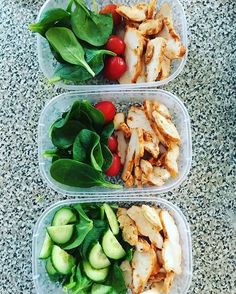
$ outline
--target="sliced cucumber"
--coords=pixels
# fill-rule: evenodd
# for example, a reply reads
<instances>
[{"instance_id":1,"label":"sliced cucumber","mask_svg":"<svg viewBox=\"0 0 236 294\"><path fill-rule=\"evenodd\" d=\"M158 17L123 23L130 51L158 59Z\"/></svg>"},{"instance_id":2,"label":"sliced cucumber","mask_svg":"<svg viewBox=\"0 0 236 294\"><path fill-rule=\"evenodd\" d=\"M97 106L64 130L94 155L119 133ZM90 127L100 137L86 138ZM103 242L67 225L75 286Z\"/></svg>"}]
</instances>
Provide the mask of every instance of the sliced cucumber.
<instances>
[{"instance_id":1,"label":"sliced cucumber","mask_svg":"<svg viewBox=\"0 0 236 294\"><path fill-rule=\"evenodd\" d=\"M94 283L91 290L91 294L107 294L111 293L112 289L112 287L110 286L100 284L96 284Z\"/></svg>"},{"instance_id":2,"label":"sliced cucumber","mask_svg":"<svg viewBox=\"0 0 236 294\"><path fill-rule=\"evenodd\" d=\"M110 227L114 235L117 235L119 232L119 226L117 218L113 210L109 205L105 203L103 206L105 211L106 216L108 220Z\"/></svg>"},{"instance_id":3,"label":"sliced cucumber","mask_svg":"<svg viewBox=\"0 0 236 294\"><path fill-rule=\"evenodd\" d=\"M125 250L123 249L121 245L113 234L109 228L106 233L104 235L102 241L102 247L104 252L109 258L117 260L123 258L126 254Z\"/></svg>"},{"instance_id":4,"label":"sliced cucumber","mask_svg":"<svg viewBox=\"0 0 236 294\"><path fill-rule=\"evenodd\" d=\"M88 258L90 263L92 267L96 269L100 269L108 267L110 264L110 262L106 255L104 253L102 247L98 241L92 248L89 254L89 258Z\"/></svg>"},{"instance_id":5,"label":"sliced cucumber","mask_svg":"<svg viewBox=\"0 0 236 294\"><path fill-rule=\"evenodd\" d=\"M62 274L67 275L71 273L72 269L75 265L75 258L71 255L69 254L58 246L56 245L54 245L52 249L51 260L52 258L52 263L54 267L58 272Z\"/></svg>"},{"instance_id":6,"label":"sliced cucumber","mask_svg":"<svg viewBox=\"0 0 236 294\"><path fill-rule=\"evenodd\" d=\"M73 234L74 230L74 225L64 225L62 226L53 226L47 227L47 231L49 235L54 242L58 244L64 244L68 242L71 238Z\"/></svg>"},{"instance_id":7,"label":"sliced cucumber","mask_svg":"<svg viewBox=\"0 0 236 294\"><path fill-rule=\"evenodd\" d=\"M43 244L39 257L40 259L44 259L48 258L51 254L53 243L52 239L50 237L46 231L46 233L45 238Z\"/></svg>"},{"instance_id":8,"label":"sliced cucumber","mask_svg":"<svg viewBox=\"0 0 236 294\"><path fill-rule=\"evenodd\" d=\"M74 223L75 223L77 219L75 214L72 210L72 209L68 207L64 207L60 209L59 209L55 214L52 221L52 226L60 226L69 224Z\"/></svg>"},{"instance_id":9,"label":"sliced cucumber","mask_svg":"<svg viewBox=\"0 0 236 294\"><path fill-rule=\"evenodd\" d=\"M107 276L109 271L109 267L102 269L94 269L87 260L83 262L83 267L84 271L87 276L87 277L96 282L101 282L105 280Z\"/></svg>"},{"instance_id":10,"label":"sliced cucumber","mask_svg":"<svg viewBox=\"0 0 236 294\"><path fill-rule=\"evenodd\" d=\"M48 259L45 266L47 272L49 276L54 276L52 275L58 274L57 270L56 270L51 261L51 259Z\"/></svg>"}]
</instances>

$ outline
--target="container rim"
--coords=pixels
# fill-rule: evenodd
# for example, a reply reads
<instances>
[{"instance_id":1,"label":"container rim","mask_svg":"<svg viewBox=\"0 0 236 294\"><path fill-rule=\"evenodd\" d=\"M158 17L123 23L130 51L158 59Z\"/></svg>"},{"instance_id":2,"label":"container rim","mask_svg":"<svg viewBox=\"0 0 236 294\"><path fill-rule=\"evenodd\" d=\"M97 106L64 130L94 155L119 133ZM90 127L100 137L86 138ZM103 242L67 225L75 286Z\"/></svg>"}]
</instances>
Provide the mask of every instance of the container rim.
<instances>
[{"instance_id":1,"label":"container rim","mask_svg":"<svg viewBox=\"0 0 236 294\"><path fill-rule=\"evenodd\" d=\"M68 85L63 82L56 83L55 86L57 88L61 88L69 90L75 91L80 89L84 91L88 90L92 88L97 91L110 90L114 90L118 89L120 90L127 89L131 89L135 88L135 89L155 87L159 87L167 84L176 78L180 74L184 67L186 63L188 55L188 40L187 25L187 21L183 6L179 0L175 0L178 5L182 15L182 21L184 29L182 33L182 41L186 48L186 52L179 65L176 71L172 73L169 77L163 80L154 82L150 82L134 84L113 84L83 85L84 84L78 85ZM45 77L50 77L46 73L42 64L42 54L41 50L39 50L42 38L40 35L37 35L37 52L39 64L41 70ZM46 0L40 9L37 18L38 22L41 16L48 3L53 0Z\"/></svg>"},{"instance_id":2,"label":"container rim","mask_svg":"<svg viewBox=\"0 0 236 294\"><path fill-rule=\"evenodd\" d=\"M171 202L165 199L157 197L152 196L140 198L137 198L136 194L131 195L129 194L123 199L119 199L119 196L112 196L108 199L102 199L99 197L91 199L92 198L83 198L62 200L55 202L45 209L38 219L35 225L33 230L32 245L32 269L33 283L38 294L39 292L38 285L36 282L38 276L36 274L36 261L37 263L35 248L36 240L38 236L38 229L41 223L44 218L49 212L55 208L65 205L69 205L79 203L84 203L107 202L131 202L129 203L136 202L155 202L156 205L163 205L166 207L168 207L167 210L172 210L180 217L184 224L185 228L185 233L187 237L187 241L189 245L188 250L189 263L188 266L190 271L187 279L186 286L182 293L183 294L187 293L192 281L193 271L193 264L192 245L191 232L189 224L185 216L179 207Z\"/></svg>"},{"instance_id":3,"label":"container rim","mask_svg":"<svg viewBox=\"0 0 236 294\"><path fill-rule=\"evenodd\" d=\"M40 172L43 179L47 184L51 188L64 195L74 196L75 197L79 195L82 197L86 197L88 194L93 196L97 194L107 196L107 195L123 193L132 194L134 191L124 188L119 190L117 189L109 189L101 191L91 191L88 187L88 191L66 191L62 188L57 186L56 184L49 180L46 174L44 167L44 163L41 162L42 153L43 151L38 144L38 159ZM171 93L167 91L160 89L136 89L131 91L127 90L123 91L126 93L133 93L137 94L146 93L150 94L154 93L156 94L161 93L171 97L180 107L185 117L184 121L186 125L187 129L187 135L188 149L192 151L191 129L190 122L190 118L186 108L183 103L178 97ZM168 186L168 187L164 185L161 190L155 190L150 187L140 188L136 188L135 187L135 193L140 193L147 194L145 193L153 194L157 194L164 193L178 187L184 180L187 176L191 168L192 158L192 152L190 152L189 157L185 159L187 163L184 167L184 169L181 175L177 180L177 181ZM56 96L47 102L44 107L42 111L39 119L38 130L38 138L40 133L40 129L44 126L43 120L44 114L48 107L54 103L58 98L66 96L70 94L74 95L79 94L77 95L86 94L88 96L95 93L95 91L83 92L85 91L73 91L71 92L66 92ZM120 91L111 91L100 91L99 94L105 94L109 93L116 94L120 94Z\"/></svg>"}]
</instances>

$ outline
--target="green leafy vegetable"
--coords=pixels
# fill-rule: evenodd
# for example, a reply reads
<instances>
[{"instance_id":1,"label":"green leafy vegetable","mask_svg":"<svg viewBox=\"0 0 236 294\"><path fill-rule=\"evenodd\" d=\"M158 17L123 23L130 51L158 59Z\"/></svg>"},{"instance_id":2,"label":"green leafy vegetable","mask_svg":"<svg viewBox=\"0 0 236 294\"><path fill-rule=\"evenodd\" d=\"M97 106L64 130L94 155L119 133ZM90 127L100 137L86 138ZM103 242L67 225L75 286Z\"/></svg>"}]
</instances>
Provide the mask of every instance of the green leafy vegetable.
<instances>
[{"instance_id":1,"label":"green leafy vegetable","mask_svg":"<svg viewBox=\"0 0 236 294\"><path fill-rule=\"evenodd\" d=\"M126 251L126 260L130 262L132 261L134 253L134 248L132 247L130 248Z\"/></svg>"},{"instance_id":2,"label":"green leafy vegetable","mask_svg":"<svg viewBox=\"0 0 236 294\"><path fill-rule=\"evenodd\" d=\"M87 113L92 120L95 128L96 127L99 128L104 125L105 121L105 119L103 113L99 110L94 107L89 101L85 100L83 100L81 104L81 109L82 107L83 111Z\"/></svg>"},{"instance_id":3,"label":"green leafy vegetable","mask_svg":"<svg viewBox=\"0 0 236 294\"><path fill-rule=\"evenodd\" d=\"M65 10L60 8L55 8L57 9L51 9L46 11L42 16L39 22L29 25L29 29L33 32L35 32L40 33L43 37L45 34L45 32L57 22L62 20L70 16L70 14L66 11Z\"/></svg>"},{"instance_id":4,"label":"green leafy vegetable","mask_svg":"<svg viewBox=\"0 0 236 294\"><path fill-rule=\"evenodd\" d=\"M89 10L85 5L83 1L79 0L75 0L76 7L74 11L72 12L71 17L71 22L73 31L79 39L83 40L94 46L101 46L105 44L112 33L113 27L113 20L111 14L101 14L95 13Z\"/></svg>"},{"instance_id":5,"label":"green leafy vegetable","mask_svg":"<svg viewBox=\"0 0 236 294\"><path fill-rule=\"evenodd\" d=\"M77 136L73 146L73 155L74 159L83 162L87 161L93 167L98 171L102 171L102 168L104 161L100 143L100 138L98 134L89 130L85 129L83 129Z\"/></svg>"},{"instance_id":6,"label":"green leafy vegetable","mask_svg":"<svg viewBox=\"0 0 236 294\"><path fill-rule=\"evenodd\" d=\"M71 154L70 154L69 150L52 149L50 150L48 150L44 151L43 156L46 158L53 158L53 160L56 160L62 158L71 158Z\"/></svg>"},{"instance_id":7,"label":"green leafy vegetable","mask_svg":"<svg viewBox=\"0 0 236 294\"><path fill-rule=\"evenodd\" d=\"M86 69L92 76L95 76L95 74L85 60L84 53L85 55L83 48L79 42L76 38L74 34L70 29L63 27L54 27L49 29L46 33L46 37L49 42L53 47L60 55L64 60L72 64L79 65L80 65Z\"/></svg>"},{"instance_id":8,"label":"green leafy vegetable","mask_svg":"<svg viewBox=\"0 0 236 294\"><path fill-rule=\"evenodd\" d=\"M104 128L101 134L101 142L106 145L108 144L108 138L113 134L114 130L114 124L113 122L109 122Z\"/></svg>"},{"instance_id":9,"label":"green leafy vegetable","mask_svg":"<svg viewBox=\"0 0 236 294\"><path fill-rule=\"evenodd\" d=\"M127 289L125 283L122 272L120 268L117 263L114 263L110 271L109 270L109 275L106 282L106 285L112 286L113 289L112 294L125 294L127 293Z\"/></svg>"},{"instance_id":10,"label":"green leafy vegetable","mask_svg":"<svg viewBox=\"0 0 236 294\"><path fill-rule=\"evenodd\" d=\"M106 145L102 144L102 146L101 144L102 150L104 161L102 168L103 171L107 171L111 165L113 160L113 156L110 150Z\"/></svg>"},{"instance_id":11,"label":"green leafy vegetable","mask_svg":"<svg viewBox=\"0 0 236 294\"><path fill-rule=\"evenodd\" d=\"M68 293L70 289L74 288L76 285L76 267L75 265L72 269L70 278L68 283L64 285L63 290L67 293Z\"/></svg>"},{"instance_id":12,"label":"green leafy vegetable","mask_svg":"<svg viewBox=\"0 0 236 294\"><path fill-rule=\"evenodd\" d=\"M54 74L54 77L49 81L52 82L56 82L60 80L65 80L79 82L85 81L92 78L92 76L86 69L81 66L66 64L61 64ZM110 51L106 50L89 49L85 49L85 52L86 60L89 65L96 75L100 73L103 70L104 66L104 55L108 55L115 56L116 54Z\"/></svg>"},{"instance_id":13,"label":"green leafy vegetable","mask_svg":"<svg viewBox=\"0 0 236 294\"><path fill-rule=\"evenodd\" d=\"M79 246L84 240L88 233L92 230L93 226L93 221L90 219L88 217L84 211L80 204L78 204L74 206L74 209L79 213L80 221L78 225L76 225L76 236L73 242L68 245L67 245L64 247L63 248L67 250L73 249Z\"/></svg>"},{"instance_id":14,"label":"green leafy vegetable","mask_svg":"<svg viewBox=\"0 0 236 294\"><path fill-rule=\"evenodd\" d=\"M51 176L57 181L65 185L76 187L84 187L101 186L111 188L122 188L122 185L113 184L105 180L103 174L90 166L90 165L73 160L67 159L59 159L52 164L50 170Z\"/></svg>"}]
</instances>

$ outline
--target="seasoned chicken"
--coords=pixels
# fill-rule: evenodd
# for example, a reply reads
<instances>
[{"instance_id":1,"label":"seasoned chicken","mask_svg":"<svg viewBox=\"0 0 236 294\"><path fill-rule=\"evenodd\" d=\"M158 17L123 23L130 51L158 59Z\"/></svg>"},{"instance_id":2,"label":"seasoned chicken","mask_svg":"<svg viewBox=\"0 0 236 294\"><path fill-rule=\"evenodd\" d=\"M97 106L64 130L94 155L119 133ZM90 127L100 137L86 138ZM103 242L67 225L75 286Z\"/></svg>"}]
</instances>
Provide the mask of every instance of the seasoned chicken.
<instances>
[{"instance_id":1,"label":"seasoned chicken","mask_svg":"<svg viewBox=\"0 0 236 294\"><path fill-rule=\"evenodd\" d=\"M144 239L140 237L139 236L138 242L135 247L137 251L142 252L146 252L150 250L150 244Z\"/></svg>"},{"instance_id":2,"label":"seasoned chicken","mask_svg":"<svg viewBox=\"0 0 236 294\"><path fill-rule=\"evenodd\" d=\"M153 225L144 217L143 212L141 207L136 206L132 206L132 207L128 209L127 213L131 219L133 219L135 222L137 227L140 234L149 238L151 242L151 243L155 244L156 247L161 249L163 244L163 239L159 232L156 229L154 225Z\"/></svg>"},{"instance_id":3,"label":"seasoned chicken","mask_svg":"<svg viewBox=\"0 0 236 294\"><path fill-rule=\"evenodd\" d=\"M164 165L166 169L170 172L171 176L175 177L177 176L179 171L178 170L178 166L177 162L179 157L179 146L175 144L171 144L169 148L164 157Z\"/></svg>"},{"instance_id":4,"label":"seasoned chicken","mask_svg":"<svg viewBox=\"0 0 236 294\"><path fill-rule=\"evenodd\" d=\"M132 268L130 264L127 260L125 260L121 263L120 268L121 270L124 278L125 284L127 288L132 288L133 286L132 282L133 278L132 275L133 277L133 272Z\"/></svg>"},{"instance_id":5,"label":"seasoned chicken","mask_svg":"<svg viewBox=\"0 0 236 294\"><path fill-rule=\"evenodd\" d=\"M135 181L135 177L134 179L133 175L130 175L128 179L125 181L125 185L126 187L130 187L134 186Z\"/></svg>"},{"instance_id":6,"label":"seasoned chicken","mask_svg":"<svg viewBox=\"0 0 236 294\"><path fill-rule=\"evenodd\" d=\"M152 115L159 130L164 137L174 142L179 143L180 143L181 140L178 132L175 126L171 120L167 119L157 111L153 111Z\"/></svg>"},{"instance_id":7,"label":"seasoned chicken","mask_svg":"<svg viewBox=\"0 0 236 294\"><path fill-rule=\"evenodd\" d=\"M173 24L172 15L172 10L170 4L166 2L164 2L160 7L160 8L157 13L155 17L156 18L168 18Z\"/></svg>"},{"instance_id":8,"label":"seasoned chicken","mask_svg":"<svg viewBox=\"0 0 236 294\"><path fill-rule=\"evenodd\" d=\"M115 130L119 130L120 128L121 123L124 123L125 122L125 118L124 113L116 113L114 118L113 121Z\"/></svg>"},{"instance_id":9,"label":"seasoned chicken","mask_svg":"<svg viewBox=\"0 0 236 294\"><path fill-rule=\"evenodd\" d=\"M146 19L147 9L148 9L146 4L145 3L141 3L134 6L130 7L123 5L121 5L116 8L116 12L125 18L135 22L141 22L145 20Z\"/></svg>"},{"instance_id":10,"label":"seasoned chicken","mask_svg":"<svg viewBox=\"0 0 236 294\"><path fill-rule=\"evenodd\" d=\"M166 41L164 38L156 37L155 39L149 40L147 45L147 49L148 59L146 56L146 63L147 61L146 68L146 74L147 82L153 82L157 80L160 72L161 70L161 65L163 60L165 47L166 47ZM152 56L150 59L150 50L152 50Z\"/></svg>"},{"instance_id":11,"label":"seasoned chicken","mask_svg":"<svg viewBox=\"0 0 236 294\"><path fill-rule=\"evenodd\" d=\"M176 273L177 274L181 274L181 258L182 254L181 251L181 247L179 243L169 240L170 239L165 239L163 245L162 253L163 265L164 269L168 272L172 271Z\"/></svg>"},{"instance_id":12,"label":"seasoned chicken","mask_svg":"<svg viewBox=\"0 0 236 294\"><path fill-rule=\"evenodd\" d=\"M165 183L163 180L155 175L154 172L151 172L148 177L148 182L153 185L160 187L164 185Z\"/></svg>"},{"instance_id":13,"label":"seasoned chicken","mask_svg":"<svg viewBox=\"0 0 236 294\"><path fill-rule=\"evenodd\" d=\"M142 210L145 217L151 224L155 226L158 232L162 230L162 224L159 215L157 211L154 207L151 207L147 205L142 205Z\"/></svg>"},{"instance_id":14,"label":"seasoned chicken","mask_svg":"<svg viewBox=\"0 0 236 294\"><path fill-rule=\"evenodd\" d=\"M127 213L127 209L123 208L118 208L117 213L118 221L120 225L120 227L122 231L122 235L123 239L127 242L132 246L138 244L138 230L136 226L134 221L129 217Z\"/></svg>"},{"instance_id":15,"label":"seasoned chicken","mask_svg":"<svg viewBox=\"0 0 236 294\"><path fill-rule=\"evenodd\" d=\"M144 47L146 42L144 37L141 32L134 28L130 27L126 27L126 33L125 31L124 41L126 45L125 53L124 54L127 66L126 76L126 80L128 80L129 75L131 78L131 82L135 84L138 80L138 79L142 72L143 64L142 59ZM124 78L121 78L122 82Z\"/></svg>"},{"instance_id":16,"label":"seasoned chicken","mask_svg":"<svg viewBox=\"0 0 236 294\"><path fill-rule=\"evenodd\" d=\"M171 115L168 109L164 104L154 101L152 103L152 112L156 110L158 112L167 119L171 119Z\"/></svg>"},{"instance_id":17,"label":"seasoned chicken","mask_svg":"<svg viewBox=\"0 0 236 294\"><path fill-rule=\"evenodd\" d=\"M128 145L126 141L124 132L122 131L116 131L115 133L116 139L117 137L118 147L117 147L119 158L120 156L121 163L123 166L125 162L127 149Z\"/></svg>"},{"instance_id":18,"label":"seasoned chicken","mask_svg":"<svg viewBox=\"0 0 236 294\"><path fill-rule=\"evenodd\" d=\"M186 51L186 48L182 45L180 41L172 39L170 39L166 41L166 47L164 53L164 54L167 58L172 60L175 59L181 58L185 55Z\"/></svg>"},{"instance_id":19,"label":"seasoned chicken","mask_svg":"<svg viewBox=\"0 0 236 294\"><path fill-rule=\"evenodd\" d=\"M129 138L131 135L131 131L125 122L122 122L120 125L120 130L122 130L125 135L126 138Z\"/></svg>"},{"instance_id":20,"label":"seasoned chicken","mask_svg":"<svg viewBox=\"0 0 236 294\"><path fill-rule=\"evenodd\" d=\"M168 294L171 286L172 286L172 285L174 278L174 272L168 272L164 281L163 286L163 290L165 294Z\"/></svg>"},{"instance_id":21,"label":"seasoned chicken","mask_svg":"<svg viewBox=\"0 0 236 294\"><path fill-rule=\"evenodd\" d=\"M157 4L157 0L150 0L150 2L148 8L148 12L147 17L148 19L152 19L154 17L156 5Z\"/></svg>"},{"instance_id":22,"label":"seasoned chicken","mask_svg":"<svg viewBox=\"0 0 236 294\"><path fill-rule=\"evenodd\" d=\"M142 128L137 128L136 130L138 137L138 145L136 145L136 149L135 156L134 160L135 166L139 166L140 162L140 159L143 157L144 153L144 145L143 132Z\"/></svg>"},{"instance_id":23,"label":"seasoned chicken","mask_svg":"<svg viewBox=\"0 0 236 294\"><path fill-rule=\"evenodd\" d=\"M140 166L142 170L142 171L145 175L148 179L149 174L153 171L153 167L149 161L143 159L142 158L140 162Z\"/></svg>"},{"instance_id":24,"label":"seasoned chicken","mask_svg":"<svg viewBox=\"0 0 236 294\"><path fill-rule=\"evenodd\" d=\"M171 241L179 243L179 232L177 227L173 218L168 211L164 210L161 210L160 214L160 218L163 228L163 230L165 238L171 240Z\"/></svg>"},{"instance_id":25,"label":"seasoned chicken","mask_svg":"<svg viewBox=\"0 0 236 294\"><path fill-rule=\"evenodd\" d=\"M155 245L153 243L151 246L150 253L152 254L153 264L151 276L155 276L159 273L160 269L160 265L159 265L155 249L156 249Z\"/></svg>"},{"instance_id":26,"label":"seasoned chicken","mask_svg":"<svg viewBox=\"0 0 236 294\"><path fill-rule=\"evenodd\" d=\"M145 252L141 252L136 250L133 257L132 261L133 275L133 294L140 294L143 290L152 272L154 262L152 252L149 251Z\"/></svg>"},{"instance_id":27,"label":"seasoned chicken","mask_svg":"<svg viewBox=\"0 0 236 294\"><path fill-rule=\"evenodd\" d=\"M162 29L163 27L163 20L161 19L149 19L144 22L141 23L138 28L141 33L146 36L150 36L158 34Z\"/></svg>"},{"instance_id":28,"label":"seasoned chicken","mask_svg":"<svg viewBox=\"0 0 236 294\"><path fill-rule=\"evenodd\" d=\"M136 166L134 172L135 177L137 180L141 180L142 176L142 168L141 170L140 166Z\"/></svg>"},{"instance_id":29,"label":"seasoned chicken","mask_svg":"<svg viewBox=\"0 0 236 294\"><path fill-rule=\"evenodd\" d=\"M160 167L156 167L156 165L153 169L153 171L154 175L158 177L164 181L167 181L171 176L169 172L164 168Z\"/></svg>"},{"instance_id":30,"label":"seasoned chicken","mask_svg":"<svg viewBox=\"0 0 236 294\"><path fill-rule=\"evenodd\" d=\"M165 138L158 128L155 122L151 122L151 126L155 133L159 141L160 141L163 146L168 147L169 145L169 140L168 142L167 138Z\"/></svg>"},{"instance_id":31,"label":"seasoned chicken","mask_svg":"<svg viewBox=\"0 0 236 294\"><path fill-rule=\"evenodd\" d=\"M144 143L144 149L150 153L153 157L153 158L157 158L159 154L159 149L158 145L153 143L154 142L146 141Z\"/></svg>"}]
</instances>

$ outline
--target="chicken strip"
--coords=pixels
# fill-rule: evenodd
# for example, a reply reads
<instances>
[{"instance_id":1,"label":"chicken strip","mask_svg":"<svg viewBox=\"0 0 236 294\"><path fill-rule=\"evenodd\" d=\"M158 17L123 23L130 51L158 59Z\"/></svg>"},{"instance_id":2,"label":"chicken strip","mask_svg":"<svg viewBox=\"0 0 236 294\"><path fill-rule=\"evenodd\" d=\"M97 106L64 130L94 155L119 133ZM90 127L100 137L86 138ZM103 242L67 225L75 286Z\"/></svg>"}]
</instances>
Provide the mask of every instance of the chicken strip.
<instances>
[{"instance_id":1,"label":"chicken strip","mask_svg":"<svg viewBox=\"0 0 236 294\"><path fill-rule=\"evenodd\" d=\"M148 12L147 17L148 19L152 19L154 17L156 5L157 4L157 0L150 0L150 2L148 8Z\"/></svg>"},{"instance_id":2,"label":"chicken strip","mask_svg":"<svg viewBox=\"0 0 236 294\"><path fill-rule=\"evenodd\" d=\"M163 230L165 238L171 240L171 241L179 243L179 232L177 227L173 218L168 211L164 210L161 210L160 214L160 218L163 228Z\"/></svg>"},{"instance_id":3,"label":"chicken strip","mask_svg":"<svg viewBox=\"0 0 236 294\"><path fill-rule=\"evenodd\" d=\"M178 164L177 162L179 157L179 146L175 144L171 144L166 153L164 157L164 165L166 169L170 172L171 176L176 177L178 174L179 173Z\"/></svg>"},{"instance_id":4,"label":"chicken strip","mask_svg":"<svg viewBox=\"0 0 236 294\"><path fill-rule=\"evenodd\" d=\"M118 144L117 148L118 154L120 158L121 162L121 163L123 166L125 162L127 149L128 145L126 141L125 135L123 131L117 131L116 130L115 135L117 139Z\"/></svg>"},{"instance_id":5,"label":"chicken strip","mask_svg":"<svg viewBox=\"0 0 236 294\"><path fill-rule=\"evenodd\" d=\"M150 36L158 34L163 28L163 20L161 19L149 19L144 22L141 23L138 28L141 33L146 36Z\"/></svg>"},{"instance_id":6,"label":"chicken strip","mask_svg":"<svg viewBox=\"0 0 236 294\"><path fill-rule=\"evenodd\" d=\"M146 252L150 250L150 244L144 239L140 237L139 236L138 242L135 247L137 251L142 252Z\"/></svg>"},{"instance_id":7,"label":"chicken strip","mask_svg":"<svg viewBox=\"0 0 236 294\"><path fill-rule=\"evenodd\" d=\"M157 210L153 207L151 207L147 205L142 205L142 207L143 213L145 217L151 224L155 226L158 232L162 230L162 225L159 214L158 214Z\"/></svg>"},{"instance_id":8,"label":"chicken strip","mask_svg":"<svg viewBox=\"0 0 236 294\"><path fill-rule=\"evenodd\" d=\"M141 22L145 20L146 18L147 10L148 8L146 4L145 3L141 3L134 6L130 7L123 5L121 5L116 8L116 12L125 18L132 21L137 22Z\"/></svg>"},{"instance_id":9,"label":"chicken strip","mask_svg":"<svg viewBox=\"0 0 236 294\"><path fill-rule=\"evenodd\" d=\"M179 243L171 241L172 240L166 239L164 240L162 252L163 264L164 269L168 272L172 271L176 273L177 274L181 274L181 258L182 254L181 251L181 247Z\"/></svg>"},{"instance_id":10,"label":"chicken strip","mask_svg":"<svg viewBox=\"0 0 236 294\"><path fill-rule=\"evenodd\" d=\"M120 268L121 270L124 278L125 284L127 288L132 288L133 286L132 282L133 278L132 275L133 277L133 272L132 268L130 264L127 260L125 260L121 263Z\"/></svg>"}]
</instances>

